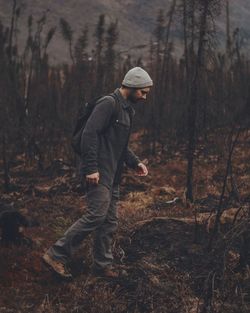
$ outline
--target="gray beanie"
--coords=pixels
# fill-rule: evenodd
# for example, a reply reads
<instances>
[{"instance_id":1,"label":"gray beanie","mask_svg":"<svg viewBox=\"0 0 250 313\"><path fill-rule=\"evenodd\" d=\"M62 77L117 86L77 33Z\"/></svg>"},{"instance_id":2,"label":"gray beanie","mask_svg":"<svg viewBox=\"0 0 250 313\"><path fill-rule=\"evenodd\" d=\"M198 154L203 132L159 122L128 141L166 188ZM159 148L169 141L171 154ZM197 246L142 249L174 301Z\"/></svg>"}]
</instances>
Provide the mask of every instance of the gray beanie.
<instances>
[{"instance_id":1,"label":"gray beanie","mask_svg":"<svg viewBox=\"0 0 250 313\"><path fill-rule=\"evenodd\" d=\"M122 85L127 87L134 88L142 88L149 87L153 85L153 82L148 73L140 67L135 67L133 68L127 72L122 83Z\"/></svg>"}]
</instances>

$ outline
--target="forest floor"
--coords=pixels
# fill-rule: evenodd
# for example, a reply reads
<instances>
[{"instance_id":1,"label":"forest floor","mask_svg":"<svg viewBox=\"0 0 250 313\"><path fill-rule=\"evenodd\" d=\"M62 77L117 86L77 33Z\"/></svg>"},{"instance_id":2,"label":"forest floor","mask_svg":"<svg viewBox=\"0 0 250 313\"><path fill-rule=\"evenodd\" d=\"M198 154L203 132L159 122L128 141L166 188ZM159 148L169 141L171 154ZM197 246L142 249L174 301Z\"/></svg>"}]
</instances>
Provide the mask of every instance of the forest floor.
<instances>
[{"instance_id":1,"label":"forest floor","mask_svg":"<svg viewBox=\"0 0 250 313\"><path fill-rule=\"evenodd\" d=\"M233 181L237 189L237 195L228 188L225 195L219 235L212 241L212 249L207 248L212 233L215 219L213 213L219 202L226 166L226 150L215 148L213 138L209 138L206 146L199 144L194 165L194 190L195 202L191 206L185 199L186 170L185 147L169 147L167 152L161 154L159 146L155 156L149 156L148 151L138 144L141 140L136 133L132 139L132 146L137 153L148 159L149 176L145 177L135 177L132 171L127 171L124 176L121 188L121 199L119 203L119 226L114 243L114 255L117 266L127 271L128 275L118 279L105 279L91 275L91 237L86 240L77 252L70 265L74 278L71 282L60 281L42 264L41 257L48 247L63 234L66 229L84 213L86 206L84 194L75 173L75 169L60 160L56 160L42 172L35 166L24 164L24 156L19 156L11 166L11 178L12 190L8 193L1 192L1 210L13 208L35 223L33 227L22 229L23 235L32 240L26 240L20 245L0 246L0 313L32 312L37 313L72 312L77 313L140 313L161 313L230 312L241 313L250 312L250 276L248 270L237 270L240 258L241 236L236 233L242 227L240 223L247 220L250 201L250 142L241 137L233 156Z\"/></svg>"}]
</instances>

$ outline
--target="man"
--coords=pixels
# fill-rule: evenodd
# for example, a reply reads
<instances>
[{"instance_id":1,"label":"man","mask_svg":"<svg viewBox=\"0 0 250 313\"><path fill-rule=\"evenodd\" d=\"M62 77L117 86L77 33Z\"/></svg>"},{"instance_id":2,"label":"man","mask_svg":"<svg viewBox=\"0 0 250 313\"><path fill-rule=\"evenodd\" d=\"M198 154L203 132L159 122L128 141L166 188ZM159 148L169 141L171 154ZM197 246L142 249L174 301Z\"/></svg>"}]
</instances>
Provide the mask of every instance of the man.
<instances>
[{"instance_id":1,"label":"man","mask_svg":"<svg viewBox=\"0 0 250 313\"><path fill-rule=\"evenodd\" d=\"M86 178L87 192L87 212L67 230L63 237L58 240L43 256L43 261L55 272L64 278L71 278L72 276L67 270L65 266L74 251L88 234L95 232L93 252L94 262L92 271L96 274L109 277L118 277L119 273L112 267L113 257L111 249L112 237L117 227L117 217L116 204L119 197L119 184L124 163L129 167L135 170L139 176L146 176L148 172L147 168L139 159L128 147L128 143L131 129L134 110L131 105L141 100L145 100L150 89L153 84L152 80L146 71L139 67L134 67L125 76L121 87L115 90L113 96L107 96L99 100L87 122L82 135L81 145L82 157L82 170Z\"/></svg>"}]
</instances>

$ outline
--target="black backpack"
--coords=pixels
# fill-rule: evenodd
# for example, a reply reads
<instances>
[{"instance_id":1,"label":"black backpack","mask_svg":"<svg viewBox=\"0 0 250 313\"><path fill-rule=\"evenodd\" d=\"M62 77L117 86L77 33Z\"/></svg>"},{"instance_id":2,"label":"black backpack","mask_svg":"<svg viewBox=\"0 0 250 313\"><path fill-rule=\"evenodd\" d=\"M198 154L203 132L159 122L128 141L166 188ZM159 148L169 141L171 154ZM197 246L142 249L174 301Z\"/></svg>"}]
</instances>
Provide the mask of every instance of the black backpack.
<instances>
[{"instance_id":1,"label":"black backpack","mask_svg":"<svg viewBox=\"0 0 250 313\"><path fill-rule=\"evenodd\" d=\"M81 154L81 140L82 134L87 122L95 107L100 101L103 97L104 96L100 96L84 104L79 110L75 127L73 133L71 143L72 149L73 147L74 152L80 156ZM116 95L112 94L107 95L110 96L114 99L115 103L115 110L116 108L115 116L119 115L118 114L118 105L116 105Z\"/></svg>"}]
</instances>

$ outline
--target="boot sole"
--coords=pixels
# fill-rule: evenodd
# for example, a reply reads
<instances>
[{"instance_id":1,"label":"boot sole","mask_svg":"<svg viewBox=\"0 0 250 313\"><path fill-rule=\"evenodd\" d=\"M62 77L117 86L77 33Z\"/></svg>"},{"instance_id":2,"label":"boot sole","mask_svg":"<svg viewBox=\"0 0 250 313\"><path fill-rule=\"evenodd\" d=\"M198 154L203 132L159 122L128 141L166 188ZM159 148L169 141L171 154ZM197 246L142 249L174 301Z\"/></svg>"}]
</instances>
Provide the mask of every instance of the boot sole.
<instances>
[{"instance_id":1,"label":"boot sole","mask_svg":"<svg viewBox=\"0 0 250 313\"><path fill-rule=\"evenodd\" d=\"M59 272L49 263L42 257L42 261L43 263L46 267L47 268L55 274L56 274L57 277L62 279L65 280L72 280L73 278L73 276L71 274L68 276L63 275Z\"/></svg>"}]
</instances>

